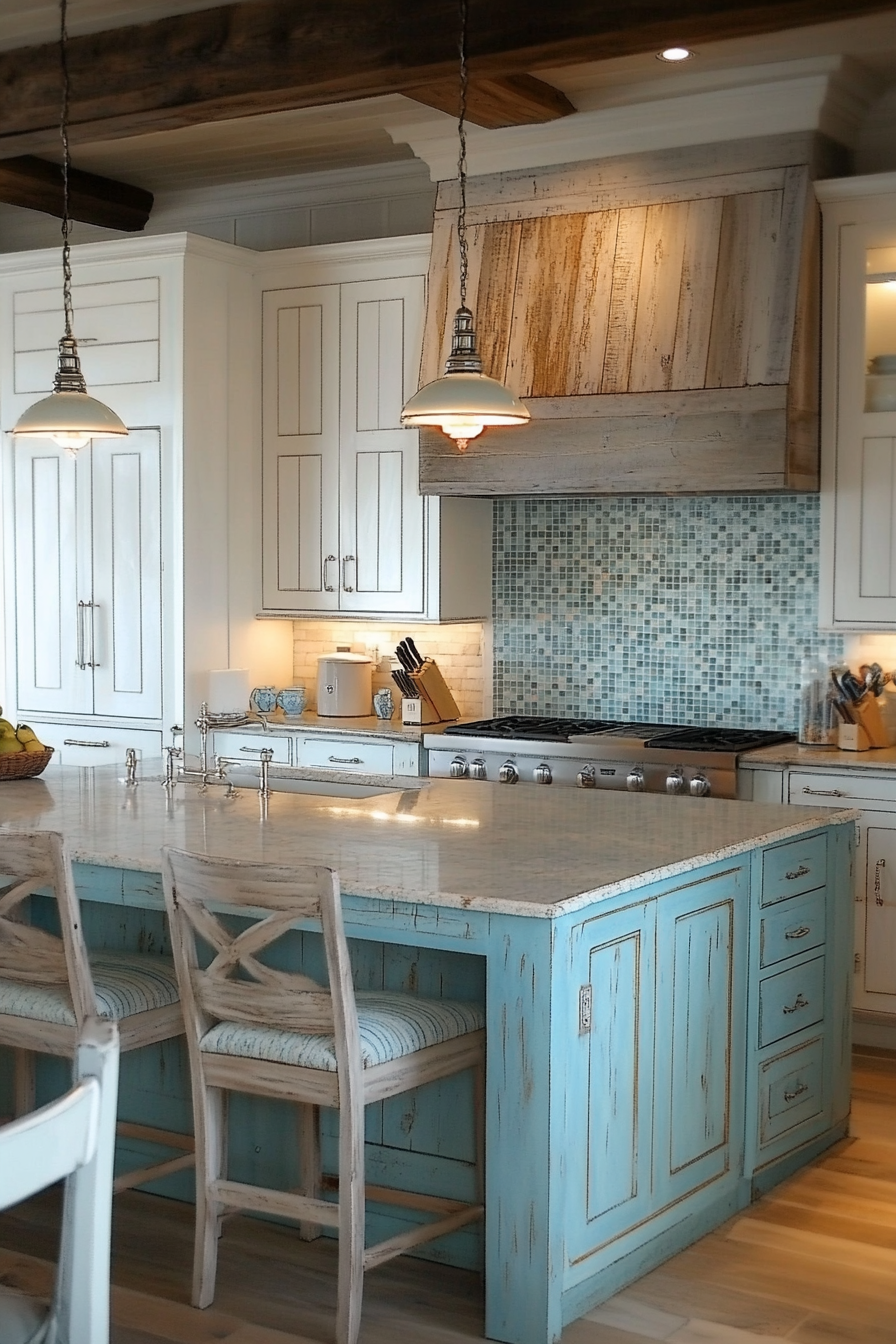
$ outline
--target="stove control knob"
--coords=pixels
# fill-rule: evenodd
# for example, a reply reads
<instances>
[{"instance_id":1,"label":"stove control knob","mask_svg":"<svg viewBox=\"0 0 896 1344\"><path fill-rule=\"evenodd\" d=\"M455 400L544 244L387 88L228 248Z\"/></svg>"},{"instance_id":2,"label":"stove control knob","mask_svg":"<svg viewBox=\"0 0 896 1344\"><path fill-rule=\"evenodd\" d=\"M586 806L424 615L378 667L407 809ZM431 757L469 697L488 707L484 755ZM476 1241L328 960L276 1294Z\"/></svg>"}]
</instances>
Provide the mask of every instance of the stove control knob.
<instances>
[{"instance_id":1,"label":"stove control knob","mask_svg":"<svg viewBox=\"0 0 896 1344\"><path fill-rule=\"evenodd\" d=\"M499 782L506 784L516 784L519 779L519 773L515 764L511 761L507 761L499 768Z\"/></svg>"},{"instance_id":2,"label":"stove control knob","mask_svg":"<svg viewBox=\"0 0 896 1344\"><path fill-rule=\"evenodd\" d=\"M486 762L480 758L476 758L470 764L469 768L470 778L477 780L487 780L487 775Z\"/></svg>"},{"instance_id":3,"label":"stove control knob","mask_svg":"<svg viewBox=\"0 0 896 1344\"><path fill-rule=\"evenodd\" d=\"M703 797L708 796L711 792L711 786L709 780L703 775L697 774L690 780L689 789L692 796L699 797Z\"/></svg>"},{"instance_id":4,"label":"stove control knob","mask_svg":"<svg viewBox=\"0 0 896 1344\"><path fill-rule=\"evenodd\" d=\"M536 783L544 785L550 785L553 781L552 771L550 765L546 763L541 763L533 770L533 776Z\"/></svg>"},{"instance_id":5,"label":"stove control knob","mask_svg":"<svg viewBox=\"0 0 896 1344\"><path fill-rule=\"evenodd\" d=\"M454 779L458 779L467 777L469 773L467 762L463 757L457 756L451 761L449 769L450 777Z\"/></svg>"},{"instance_id":6,"label":"stove control knob","mask_svg":"<svg viewBox=\"0 0 896 1344\"><path fill-rule=\"evenodd\" d=\"M644 791L646 786L646 781L642 767L634 767L629 773L626 780L626 785L628 790L634 792Z\"/></svg>"},{"instance_id":7,"label":"stove control knob","mask_svg":"<svg viewBox=\"0 0 896 1344\"><path fill-rule=\"evenodd\" d=\"M666 793L676 795L684 792L685 782L681 770L672 771L667 777L666 782Z\"/></svg>"},{"instance_id":8,"label":"stove control knob","mask_svg":"<svg viewBox=\"0 0 896 1344\"><path fill-rule=\"evenodd\" d=\"M584 767L577 775L576 780L577 786L581 788L596 788L596 779L595 768L589 765Z\"/></svg>"}]
</instances>

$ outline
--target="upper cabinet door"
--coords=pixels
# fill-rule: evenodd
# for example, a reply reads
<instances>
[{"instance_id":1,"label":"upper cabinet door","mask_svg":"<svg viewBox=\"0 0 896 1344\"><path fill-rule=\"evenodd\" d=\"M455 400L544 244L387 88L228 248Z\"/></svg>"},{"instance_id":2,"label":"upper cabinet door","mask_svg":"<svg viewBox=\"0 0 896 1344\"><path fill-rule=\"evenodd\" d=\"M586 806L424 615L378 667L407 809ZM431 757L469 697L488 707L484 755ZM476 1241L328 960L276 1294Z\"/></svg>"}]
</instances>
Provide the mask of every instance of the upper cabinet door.
<instances>
[{"instance_id":1,"label":"upper cabinet door","mask_svg":"<svg viewBox=\"0 0 896 1344\"><path fill-rule=\"evenodd\" d=\"M93 441L93 603L88 624L90 659L94 673L94 713L107 716L158 718L162 712L162 594L160 434L158 429L131 430L127 439L98 439Z\"/></svg>"},{"instance_id":2,"label":"upper cabinet door","mask_svg":"<svg viewBox=\"0 0 896 1344\"><path fill-rule=\"evenodd\" d=\"M417 388L424 308L424 278L416 276L341 285L340 601L342 610L420 612L424 610L424 502L418 492L418 431L401 428L401 407Z\"/></svg>"},{"instance_id":3,"label":"upper cabinet door","mask_svg":"<svg viewBox=\"0 0 896 1344\"><path fill-rule=\"evenodd\" d=\"M262 420L263 460L263 602L266 609L332 611L338 608L340 576L338 524L339 459L339 285L326 285L265 292L263 297Z\"/></svg>"},{"instance_id":4,"label":"upper cabinet door","mask_svg":"<svg viewBox=\"0 0 896 1344\"><path fill-rule=\"evenodd\" d=\"M93 712L93 678L89 663L89 630L92 595L91 527L91 447L86 447L75 459L48 440L17 440L15 447L15 533L18 711Z\"/></svg>"}]
</instances>

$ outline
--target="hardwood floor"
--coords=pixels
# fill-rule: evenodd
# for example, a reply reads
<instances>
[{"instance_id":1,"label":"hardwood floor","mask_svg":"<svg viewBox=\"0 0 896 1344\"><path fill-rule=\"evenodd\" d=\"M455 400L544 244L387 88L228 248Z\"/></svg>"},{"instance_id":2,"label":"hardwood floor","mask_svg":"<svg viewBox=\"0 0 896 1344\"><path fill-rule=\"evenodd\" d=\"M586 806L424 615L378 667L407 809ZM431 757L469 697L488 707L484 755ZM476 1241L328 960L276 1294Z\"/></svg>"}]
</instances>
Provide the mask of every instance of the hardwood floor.
<instances>
[{"instance_id":1,"label":"hardwood floor","mask_svg":"<svg viewBox=\"0 0 896 1344\"><path fill-rule=\"evenodd\" d=\"M854 1057L852 1135L755 1205L563 1331L563 1344L639 1344L660 1340L678 1344L749 1344L784 1339L805 1344L896 1344L896 1056L862 1052ZM127 1192L116 1200L113 1277L113 1344L213 1344L319 1344L331 1341L335 1306L335 1249L332 1242L301 1243L290 1230L237 1216L229 1222L220 1246L218 1291L214 1306L200 1313L188 1306L192 1245L192 1208L172 1201ZM482 1302L479 1276L402 1257L367 1277L360 1344L469 1344L482 1340ZM0 1279L36 1293L47 1292L52 1281L58 1206L55 1197L44 1196L0 1217Z\"/></svg>"}]
</instances>

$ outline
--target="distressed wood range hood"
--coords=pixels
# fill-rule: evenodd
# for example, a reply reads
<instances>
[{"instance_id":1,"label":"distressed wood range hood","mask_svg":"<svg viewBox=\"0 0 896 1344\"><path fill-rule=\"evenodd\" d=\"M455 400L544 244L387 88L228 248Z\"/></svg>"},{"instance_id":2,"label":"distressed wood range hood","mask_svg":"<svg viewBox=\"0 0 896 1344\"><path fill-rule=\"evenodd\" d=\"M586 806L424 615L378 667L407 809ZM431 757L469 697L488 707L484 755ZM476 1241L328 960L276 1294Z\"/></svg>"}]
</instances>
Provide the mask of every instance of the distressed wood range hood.
<instances>
[{"instance_id":1,"label":"distressed wood range hood","mask_svg":"<svg viewBox=\"0 0 896 1344\"><path fill-rule=\"evenodd\" d=\"M844 150L816 133L809 132L474 178L467 185L471 294L485 370L525 398L533 419L524 429L489 429L463 456L435 430L421 433L420 489L428 494L527 495L805 491L818 490L818 388L819 224L811 181L844 171ZM435 220L420 384L441 375L457 303L456 183L440 183Z\"/></svg>"}]
</instances>

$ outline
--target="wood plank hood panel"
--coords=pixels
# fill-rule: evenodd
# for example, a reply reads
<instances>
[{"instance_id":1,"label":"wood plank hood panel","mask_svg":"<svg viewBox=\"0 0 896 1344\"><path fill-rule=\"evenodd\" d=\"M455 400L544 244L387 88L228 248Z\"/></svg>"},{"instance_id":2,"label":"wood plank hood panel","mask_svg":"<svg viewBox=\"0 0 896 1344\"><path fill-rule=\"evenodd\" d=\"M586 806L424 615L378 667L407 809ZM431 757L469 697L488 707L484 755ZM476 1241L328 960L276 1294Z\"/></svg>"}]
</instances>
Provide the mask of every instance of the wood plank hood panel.
<instances>
[{"instance_id":1,"label":"wood plank hood panel","mask_svg":"<svg viewBox=\"0 0 896 1344\"><path fill-rule=\"evenodd\" d=\"M713 492L729 490L818 489L817 213L810 187L823 146L808 134L580 165L528 175L516 174L477 179L470 207L468 295L476 316L484 370L525 398L533 417L530 426L477 438L463 457L435 431L423 434L420 489L429 493L514 493ZM442 184L436 213L420 383L439 377L448 351L452 315L459 302L455 184Z\"/></svg>"}]
</instances>

